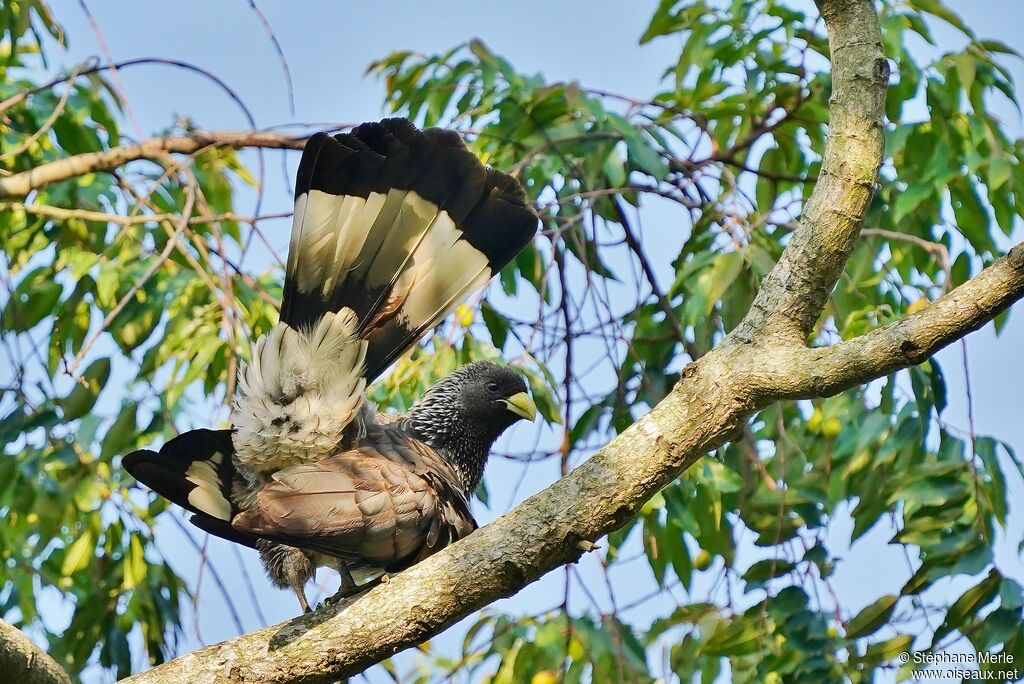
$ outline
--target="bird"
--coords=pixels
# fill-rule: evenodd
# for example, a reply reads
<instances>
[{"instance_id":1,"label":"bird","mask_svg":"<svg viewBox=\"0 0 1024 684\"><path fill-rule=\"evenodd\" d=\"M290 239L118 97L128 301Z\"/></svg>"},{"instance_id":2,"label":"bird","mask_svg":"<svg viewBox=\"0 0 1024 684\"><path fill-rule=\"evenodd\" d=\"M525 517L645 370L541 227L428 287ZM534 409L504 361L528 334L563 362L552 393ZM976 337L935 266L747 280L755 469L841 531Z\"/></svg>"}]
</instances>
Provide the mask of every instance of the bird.
<instances>
[{"instance_id":1,"label":"bird","mask_svg":"<svg viewBox=\"0 0 1024 684\"><path fill-rule=\"evenodd\" d=\"M381 412L366 398L366 387L470 295L480 290L535 237L539 221L518 181L481 163L455 131L437 128L420 129L404 118L364 123L342 134L316 133L306 143L297 169L294 212L278 323L252 345L249 360L240 364L229 429L192 429L169 440L157 451L142 449L123 456L122 465L140 483L190 512L190 522L208 533L256 549L273 585L294 592L304 613L311 610L304 588L318 567L334 568L342 579L336 599L358 592L370 582L411 566L472 532L478 526L469 507L495 440L517 420L535 421L536 407L522 375L507 365L478 361L462 366L438 381L403 414Z\"/></svg>"}]
</instances>

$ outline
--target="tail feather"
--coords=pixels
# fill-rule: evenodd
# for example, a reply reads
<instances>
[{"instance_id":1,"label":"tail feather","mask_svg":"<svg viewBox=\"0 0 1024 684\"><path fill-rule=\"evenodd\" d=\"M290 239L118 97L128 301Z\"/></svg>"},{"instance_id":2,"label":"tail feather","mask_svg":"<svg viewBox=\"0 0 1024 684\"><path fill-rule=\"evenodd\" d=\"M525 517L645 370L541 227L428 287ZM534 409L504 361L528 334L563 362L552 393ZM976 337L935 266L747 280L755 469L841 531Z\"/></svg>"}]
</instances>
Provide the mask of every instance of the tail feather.
<instances>
[{"instance_id":1,"label":"tail feather","mask_svg":"<svg viewBox=\"0 0 1024 684\"><path fill-rule=\"evenodd\" d=\"M310 327L327 312L349 308L357 315L359 333L367 342L365 377L371 381L474 290L481 287L525 246L536 232L537 220L516 180L483 166L455 132L438 129L419 130L402 118L360 125L351 132L333 137L320 133L309 140L300 163L296 189L296 208L280 320L293 328Z\"/></svg>"},{"instance_id":2,"label":"tail feather","mask_svg":"<svg viewBox=\"0 0 1024 684\"><path fill-rule=\"evenodd\" d=\"M232 458L233 452L230 430L197 429L182 434L167 442L158 453L148 450L135 451L123 457L122 464L129 473L156 493L193 513L192 521L202 528L229 540L254 547L256 536L231 528L230 519L239 512L233 501L233 488L241 476L236 472Z\"/></svg>"}]
</instances>

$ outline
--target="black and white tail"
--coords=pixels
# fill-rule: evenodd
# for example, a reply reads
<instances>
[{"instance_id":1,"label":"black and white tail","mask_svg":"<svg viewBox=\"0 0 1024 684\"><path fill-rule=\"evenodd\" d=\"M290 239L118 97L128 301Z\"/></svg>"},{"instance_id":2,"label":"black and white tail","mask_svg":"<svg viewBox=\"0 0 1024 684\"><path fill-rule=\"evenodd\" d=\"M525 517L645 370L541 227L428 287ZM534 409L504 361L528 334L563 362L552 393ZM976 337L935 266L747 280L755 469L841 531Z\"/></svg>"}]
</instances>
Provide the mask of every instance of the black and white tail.
<instances>
[{"instance_id":1,"label":"black and white tail","mask_svg":"<svg viewBox=\"0 0 1024 684\"><path fill-rule=\"evenodd\" d=\"M148 450L138 450L123 457L122 465L129 473L156 493L193 513L191 520L201 528L218 535L253 547L256 537L231 529L230 520L240 511L235 504L233 492L239 477L233 462L233 448L230 430L197 429L182 434L167 442L158 453Z\"/></svg>"},{"instance_id":2,"label":"black and white tail","mask_svg":"<svg viewBox=\"0 0 1024 684\"><path fill-rule=\"evenodd\" d=\"M295 211L280 320L297 330L310 327L326 313L350 309L357 315L359 336L368 341L364 376L369 383L472 293L481 288L534 238L538 224L537 216L526 203L522 187L511 177L483 166L454 131L439 129L419 130L406 120L398 118L360 125L346 135L313 135L305 148L297 174Z\"/></svg>"},{"instance_id":3,"label":"black and white tail","mask_svg":"<svg viewBox=\"0 0 1024 684\"><path fill-rule=\"evenodd\" d=\"M255 344L251 361L242 369L232 420L237 461L265 475L291 465L318 461L336 450L363 401L365 386L473 292L481 288L533 238L538 222L517 181L483 166L454 131L431 129L420 131L403 118L357 126L350 134L313 136L305 147L297 175L295 207L279 325Z\"/></svg>"}]
</instances>

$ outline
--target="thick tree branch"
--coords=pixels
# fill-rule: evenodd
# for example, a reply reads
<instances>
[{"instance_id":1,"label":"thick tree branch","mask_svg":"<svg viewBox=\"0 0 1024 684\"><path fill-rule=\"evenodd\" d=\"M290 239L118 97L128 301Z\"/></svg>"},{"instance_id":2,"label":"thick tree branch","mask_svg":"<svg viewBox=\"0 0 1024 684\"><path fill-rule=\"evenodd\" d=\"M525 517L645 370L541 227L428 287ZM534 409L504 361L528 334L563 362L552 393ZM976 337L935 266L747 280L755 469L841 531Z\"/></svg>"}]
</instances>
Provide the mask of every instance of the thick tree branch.
<instances>
[{"instance_id":1,"label":"thick tree branch","mask_svg":"<svg viewBox=\"0 0 1024 684\"><path fill-rule=\"evenodd\" d=\"M751 342L760 334L802 344L815 323L856 242L882 159L884 102L890 69L882 51L878 19L872 3L861 0L815 0L827 25L832 62L833 90L830 102L830 131L819 178L803 212L798 230L794 232L781 259L764 281L746 318L732 335L734 341Z\"/></svg>"},{"instance_id":2,"label":"thick tree branch","mask_svg":"<svg viewBox=\"0 0 1024 684\"><path fill-rule=\"evenodd\" d=\"M208 647L131 678L131 682L152 684L185 681L281 682L324 681L353 674L440 631L461 618L499 598L509 596L547 572L575 559L590 548L589 543L632 519L645 501L705 454L735 436L754 409L782 398L828 395L920 362L948 343L985 324L1024 295L1024 247L1018 246L986 271L920 311L892 325L856 339L823 349L722 345L682 370L683 379L665 400L569 475L476 533L344 605Z\"/></svg>"},{"instance_id":3,"label":"thick tree branch","mask_svg":"<svg viewBox=\"0 0 1024 684\"><path fill-rule=\"evenodd\" d=\"M348 603L200 650L132 678L131 682L271 682L324 681L355 674L384 658L424 640L492 601L512 594L549 571L579 558L595 540L629 521L649 498L708 452L737 435L752 412L777 398L768 390L777 373L764 360L764 350L774 351L773 342L791 342L785 353L815 353L802 346L857 237L881 158L881 115L888 69L881 52L879 27L872 0L818 0L829 28L833 61L832 125L823 170L799 230L794 234L778 266L769 275L748 318L722 345L683 369L681 381L661 403L570 474L481 530ZM878 373L921 360L905 355ZM969 327L981 323L980 317L960 322ZM927 307L943 313L947 304ZM848 378L869 379L869 371Z\"/></svg>"},{"instance_id":4,"label":"thick tree branch","mask_svg":"<svg viewBox=\"0 0 1024 684\"><path fill-rule=\"evenodd\" d=\"M105 151L79 154L0 179L0 199L11 197L20 197L49 184L70 179L84 174L112 170L132 161L157 157L169 153L192 154L211 147L254 147L278 149L302 149L305 143L305 137L295 137L277 133L256 131L198 131L186 136L161 137L149 139L138 143L115 147Z\"/></svg>"},{"instance_id":5,"label":"thick tree branch","mask_svg":"<svg viewBox=\"0 0 1024 684\"><path fill-rule=\"evenodd\" d=\"M856 338L825 348L781 348L770 353L771 363L777 371L769 381L771 394L776 398L803 398L827 396L926 360L944 347L986 324L1024 296L1024 243L1021 243L977 276L920 310L896 322Z\"/></svg>"},{"instance_id":6,"label":"thick tree branch","mask_svg":"<svg viewBox=\"0 0 1024 684\"><path fill-rule=\"evenodd\" d=\"M499 598L509 596L547 572L580 557L593 541L630 520L648 498L676 478L680 472L737 431L754 407L753 395L738 382L734 368L743 351L735 347L715 351L683 370L684 379L666 399L572 473L472 535L343 606L306 616L197 651L128 680L135 683L194 682L273 682L324 681L355 674L386 657L432 636L461 618Z\"/></svg>"},{"instance_id":7,"label":"thick tree branch","mask_svg":"<svg viewBox=\"0 0 1024 684\"><path fill-rule=\"evenodd\" d=\"M597 539L629 521L650 497L709 451L735 437L755 410L780 398L829 394L921 361L937 349L985 323L1024 294L1024 248L1019 247L974 279L905 320L851 341L823 349L808 349L803 345L856 240L881 158L881 116L888 69L880 50L879 28L871 0L818 0L829 29L833 62L832 124L822 174L803 219L744 322L723 344L683 369L681 381L661 403L570 474L481 530L359 597L340 605L200 650L130 679L136 683L191 682L296 682L327 681L354 674L407 647L420 642L494 600L511 595L550 570L578 559Z\"/></svg>"},{"instance_id":8,"label":"thick tree branch","mask_svg":"<svg viewBox=\"0 0 1024 684\"><path fill-rule=\"evenodd\" d=\"M3 676L3 680L23 684L71 684L71 679L57 663L41 649L29 640L22 632L3 620L0 620L0 672Z\"/></svg>"}]
</instances>

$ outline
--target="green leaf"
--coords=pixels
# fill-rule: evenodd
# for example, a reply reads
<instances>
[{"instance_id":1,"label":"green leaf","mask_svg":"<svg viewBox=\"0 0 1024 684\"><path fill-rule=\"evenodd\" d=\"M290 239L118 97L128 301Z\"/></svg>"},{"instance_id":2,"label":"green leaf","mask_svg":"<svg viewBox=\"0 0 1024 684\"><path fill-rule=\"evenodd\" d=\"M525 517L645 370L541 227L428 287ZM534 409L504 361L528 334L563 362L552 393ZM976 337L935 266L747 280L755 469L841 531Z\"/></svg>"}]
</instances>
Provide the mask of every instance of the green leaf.
<instances>
[{"instance_id":1,"label":"green leaf","mask_svg":"<svg viewBox=\"0 0 1024 684\"><path fill-rule=\"evenodd\" d=\"M908 652L914 640L914 636L902 634L884 641L869 645L866 650L865 655L857 659L864 662L879 663L885 663L891 661L902 653Z\"/></svg>"},{"instance_id":2,"label":"green leaf","mask_svg":"<svg viewBox=\"0 0 1024 684\"><path fill-rule=\"evenodd\" d=\"M26 332L46 318L52 316L63 291L62 286L53 280L53 272L41 266L25 276L18 284L0 315L3 329L15 332Z\"/></svg>"},{"instance_id":3,"label":"green leaf","mask_svg":"<svg viewBox=\"0 0 1024 684\"><path fill-rule=\"evenodd\" d=\"M700 272L693 283L687 287L691 294L685 304L685 312L686 322L695 326L699 321L707 317L741 271L744 263L743 256L739 251L731 251L717 255L712 263L711 267Z\"/></svg>"},{"instance_id":4,"label":"green leaf","mask_svg":"<svg viewBox=\"0 0 1024 684\"><path fill-rule=\"evenodd\" d=\"M846 633L847 639L858 639L872 634L888 621L894 611L899 597L888 593L863 609L846 624Z\"/></svg>"},{"instance_id":5,"label":"green leaf","mask_svg":"<svg viewBox=\"0 0 1024 684\"><path fill-rule=\"evenodd\" d=\"M737 656L756 652L761 646L761 641L763 634L759 620L735 619L729 622L720 623L719 627L703 647L703 652L709 655L718 656Z\"/></svg>"},{"instance_id":6,"label":"green leaf","mask_svg":"<svg viewBox=\"0 0 1024 684\"><path fill-rule=\"evenodd\" d=\"M989 215L984 207L973 183L968 177L956 180L949 185L951 200L958 227L974 248L980 253L988 252L993 254L997 251L990 234L991 229Z\"/></svg>"},{"instance_id":7,"label":"green leaf","mask_svg":"<svg viewBox=\"0 0 1024 684\"><path fill-rule=\"evenodd\" d=\"M500 350L504 348L510 329L508 320L497 311L486 300L482 302L481 309L482 317L490 335L494 347Z\"/></svg>"},{"instance_id":8,"label":"green leaf","mask_svg":"<svg viewBox=\"0 0 1024 684\"><path fill-rule=\"evenodd\" d=\"M932 184L926 183L915 183L902 192L897 195L893 212L893 222L898 225L903 219L914 211L927 199L935 195L936 189Z\"/></svg>"},{"instance_id":9,"label":"green leaf","mask_svg":"<svg viewBox=\"0 0 1024 684\"><path fill-rule=\"evenodd\" d=\"M117 301L116 295L120 280L120 274L119 269L110 264L104 264L100 269L96 279L97 287L97 300L100 305L108 309L116 305Z\"/></svg>"},{"instance_id":10,"label":"green leaf","mask_svg":"<svg viewBox=\"0 0 1024 684\"><path fill-rule=\"evenodd\" d=\"M794 567L794 563L781 559L764 559L753 564L745 571L741 578L747 584L746 589L748 592L765 586L769 580L777 578L785 575L792 571Z\"/></svg>"},{"instance_id":11,"label":"green leaf","mask_svg":"<svg viewBox=\"0 0 1024 684\"><path fill-rule=\"evenodd\" d=\"M1012 177L1014 169L1014 164L1008 160L1002 157L995 157L990 162L988 184L990 192L996 191L1006 183Z\"/></svg>"},{"instance_id":12,"label":"green leaf","mask_svg":"<svg viewBox=\"0 0 1024 684\"><path fill-rule=\"evenodd\" d=\"M85 527L78 538L65 550L61 566L61 575L66 578L70 578L76 573L86 568L92 559L96 540L91 528Z\"/></svg>"},{"instance_id":13,"label":"green leaf","mask_svg":"<svg viewBox=\"0 0 1024 684\"><path fill-rule=\"evenodd\" d=\"M968 29L959 15L943 3L942 0L908 0L908 6L917 10L929 13L944 20L971 38L974 34Z\"/></svg>"},{"instance_id":14,"label":"green leaf","mask_svg":"<svg viewBox=\"0 0 1024 684\"><path fill-rule=\"evenodd\" d=\"M997 453L997 443L993 438L984 437L975 439L975 451L981 459L988 476L980 481L983 495L979 504L984 505L991 511L1001 525L1005 525L1008 513L1007 484Z\"/></svg>"},{"instance_id":15,"label":"green leaf","mask_svg":"<svg viewBox=\"0 0 1024 684\"><path fill-rule=\"evenodd\" d=\"M128 402L122 408L117 417L108 429L103 441L101 457L108 460L114 456L126 450L135 443L138 438L136 419L138 405L133 402Z\"/></svg>"},{"instance_id":16,"label":"green leaf","mask_svg":"<svg viewBox=\"0 0 1024 684\"><path fill-rule=\"evenodd\" d=\"M987 577L978 584L968 590L950 607L942 624L934 633L930 648L934 649L942 637L954 630L966 626L967 619L973 616L990 601L999 591L1002 584L1003 577L996 569L992 569Z\"/></svg>"},{"instance_id":17,"label":"green leaf","mask_svg":"<svg viewBox=\"0 0 1024 684\"><path fill-rule=\"evenodd\" d=\"M147 570L147 566L144 556L144 550L142 544L138 535L132 534L130 537L129 546L123 558L123 583L122 585L125 590L130 590L140 585L145 577Z\"/></svg>"},{"instance_id":18,"label":"green leaf","mask_svg":"<svg viewBox=\"0 0 1024 684\"><path fill-rule=\"evenodd\" d=\"M999 592L1001 607L1008 609L1016 609L1021 608L1024 603L1024 593L1020 584L1013 579L1004 577Z\"/></svg>"},{"instance_id":19,"label":"green leaf","mask_svg":"<svg viewBox=\"0 0 1024 684\"><path fill-rule=\"evenodd\" d=\"M977 71L977 62L975 58L967 53L962 53L954 57L955 64L958 76L965 91L969 93L973 87Z\"/></svg>"},{"instance_id":20,"label":"green leaf","mask_svg":"<svg viewBox=\"0 0 1024 684\"><path fill-rule=\"evenodd\" d=\"M599 419L605 410L604 406L600 404L594 404L586 409L577 420L570 431L569 440L569 448L573 449L581 439L583 439L592 432L597 425Z\"/></svg>"},{"instance_id":21,"label":"green leaf","mask_svg":"<svg viewBox=\"0 0 1024 684\"><path fill-rule=\"evenodd\" d=\"M94 406L99 394L106 385L111 371L111 360L105 357L96 360L89 365L70 393L59 402L65 421L71 421L85 416Z\"/></svg>"}]
</instances>

